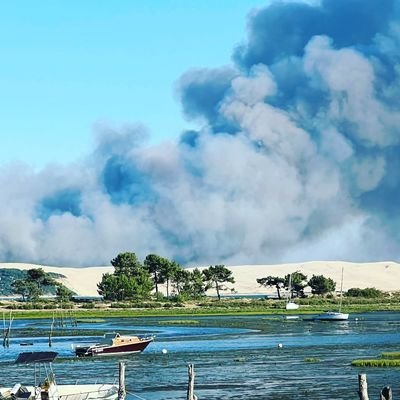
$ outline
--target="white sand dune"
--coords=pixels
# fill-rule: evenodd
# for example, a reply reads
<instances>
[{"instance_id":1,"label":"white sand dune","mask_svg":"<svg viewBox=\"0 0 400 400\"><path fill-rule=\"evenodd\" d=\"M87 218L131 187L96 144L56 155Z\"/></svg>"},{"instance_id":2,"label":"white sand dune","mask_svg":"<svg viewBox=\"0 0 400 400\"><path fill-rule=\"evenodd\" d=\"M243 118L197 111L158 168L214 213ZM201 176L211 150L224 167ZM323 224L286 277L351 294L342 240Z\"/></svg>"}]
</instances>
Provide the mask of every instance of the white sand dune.
<instances>
[{"instance_id":1,"label":"white sand dune","mask_svg":"<svg viewBox=\"0 0 400 400\"><path fill-rule=\"evenodd\" d=\"M360 288L373 287L387 292L400 291L400 264L393 262L354 263L335 261L316 261L312 262L272 265L254 265L226 266L234 272L235 284L231 285L237 294L267 294L275 291L261 287L257 284L256 279L268 276L284 276L295 271L300 271L310 279L313 275L322 275L332 278L337 284L336 289L340 288L342 266L344 269L343 290L355 287ZM103 274L114 270L112 266L103 266L83 268L69 268L18 263L0 263L0 268L15 268L24 270L41 267L47 272L53 272L65 275L65 279L61 279L61 282L81 296L97 296L97 283L100 282Z\"/></svg>"},{"instance_id":2,"label":"white sand dune","mask_svg":"<svg viewBox=\"0 0 400 400\"><path fill-rule=\"evenodd\" d=\"M343 266L343 290L345 291L351 288L363 288L372 287L387 292L400 291L400 264L393 262L356 263L333 261L315 261L311 262L273 265L250 265L234 266L228 267L232 270L235 280L234 288L236 292L240 294L261 294L274 292L274 289L267 289L257 284L256 279L269 276L278 276L283 277L288 274L298 271L302 272L309 279L314 275L323 275L332 279L336 282L336 290L340 290L341 276Z\"/></svg>"}]
</instances>

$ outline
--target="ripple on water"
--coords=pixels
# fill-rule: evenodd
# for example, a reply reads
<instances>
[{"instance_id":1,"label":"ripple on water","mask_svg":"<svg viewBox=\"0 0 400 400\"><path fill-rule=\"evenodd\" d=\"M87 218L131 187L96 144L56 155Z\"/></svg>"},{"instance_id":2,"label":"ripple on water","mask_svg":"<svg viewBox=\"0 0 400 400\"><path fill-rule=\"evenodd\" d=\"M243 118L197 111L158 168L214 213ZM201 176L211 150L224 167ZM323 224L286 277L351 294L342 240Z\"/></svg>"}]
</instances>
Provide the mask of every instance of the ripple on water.
<instances>
[{"instance_id":1,"label":"ripple on water","mask_svg":"<svg viewBox=\"0 0 400 400\"><path fill-rule=\"evenodd\" d=\"M124 330L130 332L157 332L157 338L144 353L125 358L128 366L126 379L128 391L136 393L146 399L161 400L185 398L187 379L186 365L190 362L195 363L196 375L195 389L200 399L323 399L330 398L340 400L354 397L357 390L357 375L361 370L349 366L353 358L374 357L385 351L400 351L400 313L370 313L358 316L360 321L351 320L344 324L334 324L305 321L288 322L282 319L269 319L261 316L237 317L196 317L200 326L159 326L154 318L124 319L119 326L118 320L108 320L104 324L82 325L81 329L98 329L100 334L107 330ZM69 359L54 364L59 383L72 383L78 380L101 380L111 382L117 379L117 358L86 360ZM376 397L381 387L388 384L392 385L394 398L399 397L400 368L384 369L368 369L367 373L371 398ZM1 361L13 360L19 351L48 350L47 336L26 338L11 338L11 348L0 350ZM29 377L29 373L21 374L21 370L0 361L0 387L13 384ZM86 340L97 340L95 336L89 337L72 337L54 338L52 349L64 356L72 356L71 343ZM22 321L17 323L21 329L32 327L32 322ZM28 349L18 345L23 340L35 343ZM305 358L316 358L318 362L306 362ZM278 350L277 343L283 343L283 348ZM217 326L229 323L229 328ZM168 350L167 354L161 354L164 348ZM128 395L128 400L133 400L134 396Z\"/></svg>"}]
</instances>

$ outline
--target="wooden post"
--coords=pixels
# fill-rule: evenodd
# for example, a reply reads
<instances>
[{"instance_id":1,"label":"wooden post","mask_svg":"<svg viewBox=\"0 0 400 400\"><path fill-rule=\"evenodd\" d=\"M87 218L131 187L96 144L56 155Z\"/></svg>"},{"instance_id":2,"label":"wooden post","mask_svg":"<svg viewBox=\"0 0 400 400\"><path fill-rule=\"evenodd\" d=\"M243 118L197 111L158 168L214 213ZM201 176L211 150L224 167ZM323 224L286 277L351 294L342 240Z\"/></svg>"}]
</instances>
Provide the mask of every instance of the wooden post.
<instances>
[{"instance_id":1,"label":"wooden post","mask_svg":"<svg viewBox=\"0 0 400 400\"><path fill-rule=\"evenodd\" d=\"M188 381L187 396L187 400L197 400L197 396L194 393L194 379L195 377L194 364L188 364Z\"/></svg>"},{"instance_id":2,"label":"wooden post","mask_svg":"<svg viewBox=\"0 0 400 400\"><path fill-rule=\"evenodd\" d=\"M392 391L390 387L388 386L387 386L383 388L380 393L380 400L392 400Z\"/></svg>"},{"instance_id":3,"label":"wooden post","mask_svg":"<svg viewBox=\"0 0 400 400\"><path fill-rule=\"evenodd\" d=\"M369 400L368 393L367 377L366 374L360 374L358 375L359 389L358 393L359 395L359 399L362 400Z\"/></svg>"},{"instance_id":4,"label":"wooden post","mask_svg":"<svg viewBox=\"0 0 400 400\"><path fill-rule=\"evenodd\" d=\"M122 361L120 361L119 364L119 385L118 396L118 400L125 400L126 396L125 383L125 363Z\"/></svg>"},{"instance_id":5,"label":"wooden post","mask_svg":"<svg viewBox=\"0 0 400 400\"><path fill-rule=\"evenodd\" d=\"M11 328L13 320L12 313L10 312L9 322L9 326L5 329L4 333L3 342L3 347L9 347L9 341L11 332ZM4 315L3 313L3 317L4 319Z\"/></svg>"}]
</instances>

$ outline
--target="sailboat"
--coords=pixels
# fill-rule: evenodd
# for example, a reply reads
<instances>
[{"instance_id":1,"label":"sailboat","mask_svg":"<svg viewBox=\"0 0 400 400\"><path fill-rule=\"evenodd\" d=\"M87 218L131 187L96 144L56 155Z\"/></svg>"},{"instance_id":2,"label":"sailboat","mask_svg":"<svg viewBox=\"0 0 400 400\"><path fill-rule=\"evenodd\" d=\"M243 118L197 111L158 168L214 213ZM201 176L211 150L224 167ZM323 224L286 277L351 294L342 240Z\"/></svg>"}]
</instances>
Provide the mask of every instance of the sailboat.
<instances>
[{"instance_id":1,"label":"sailboat","mask_svg":"<svg viewBox=\"0 0 400 400\"><path fill-rule=\"evenodd\" d=\"M291 296L292 298L291 280L291 273L289 276L288 293L286 305L286 310L295 310L299 308L299 305L292 301Z\"/></svg>"},{"instance_id":2,"label":"sailboat","mask_svg":"<svg viewBox=\"0 0 400 400\"><path fill-rule=\"evenodd\" d=\"M348 320L350 314L341 312L343 296L342 291L343 293L343 274L344 270L342 266L341 282L340 295L340 299L339 308L338 312L332 311L327 311L323 313L319 314L313 318L314 320L331 321L344 321Z\"/></svg>"}]
</instances>

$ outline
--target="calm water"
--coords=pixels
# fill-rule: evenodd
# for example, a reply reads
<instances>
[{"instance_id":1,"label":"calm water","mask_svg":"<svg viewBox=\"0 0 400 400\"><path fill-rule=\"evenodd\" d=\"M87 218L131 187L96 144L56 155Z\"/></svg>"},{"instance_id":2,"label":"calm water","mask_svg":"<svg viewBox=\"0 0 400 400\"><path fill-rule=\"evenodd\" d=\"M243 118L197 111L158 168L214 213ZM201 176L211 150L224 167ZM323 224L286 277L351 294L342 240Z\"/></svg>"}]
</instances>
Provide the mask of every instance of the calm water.
<instances>
[{"instance_id":1,"label":"calm water","mask_svg":"<svg viewBox=\"0 0 400 400\"><path fill-rule=\"evenodd\" d=\"M282 317L254 316L143 318L106 319L103 323L89 324L79 324L78 329L83 335L54 338L52 350L59 352L61 359L53 365L60 383L104 381L113 382L118 378L118 358L74 360L70 344L97 341L95 329L100 336L106 331L117 331L124 333L156 334L156 341L149 346L144 353L126 357L127 368L126 375L127 390L147 400L184 399L186 395L187 373L186 363L194 363L196 372L195 391L199 399L322 399L357 399L358 373L367 372L370 398L378 398L379 390L386 385L392 386L394 398L400 398L400 368L354 368L349 365L354 358L373 358L385 351L400 351L400 313L381 313L353 314L348 322L316 322L301 319L287 320ZM15 368L11 363L21 351L48 350L46 332L50 322L46 320L23 320L13 322L14 333L23 332L25 337L12 337L10 349L0 349L0 386L8 386L17 382L28 383L33 373L32 367ZM165 323L184 319L197 322L189 326L169 325ZM304 362L306 357L317 357L320 361L316 363ZM21 347L21 342L30 342L33 346ZM128 400L138 398L130 394ZM163 354L162 349L167 349L167 354ZM277 348L280 342L284 348Z\"/></svg>"}]
</instances>

